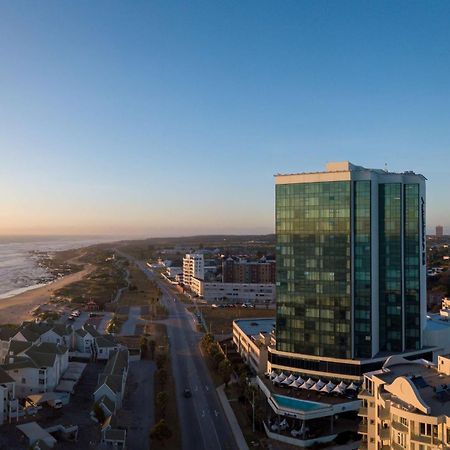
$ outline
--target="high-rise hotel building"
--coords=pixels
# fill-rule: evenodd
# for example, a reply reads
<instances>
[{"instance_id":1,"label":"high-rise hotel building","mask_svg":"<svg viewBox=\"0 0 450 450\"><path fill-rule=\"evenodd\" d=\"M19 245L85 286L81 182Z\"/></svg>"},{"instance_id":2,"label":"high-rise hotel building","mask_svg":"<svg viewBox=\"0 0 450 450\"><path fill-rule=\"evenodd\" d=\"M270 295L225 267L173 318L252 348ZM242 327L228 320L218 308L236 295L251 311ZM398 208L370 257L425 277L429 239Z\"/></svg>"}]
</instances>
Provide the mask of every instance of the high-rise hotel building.
<instances>
[{"instance_id":1,"label":"high-rise hotel building","mask_svg":"<svg viewBox=\"0 0 450 450\"><path fill-rule=\"evenodd\" d=\"M272 368L333 377L345 375L356 380L365 372L380 367L388 355L400 353L407 357L430 357L430 351L423 346L422 334L426 320L425 191L425 177L412 172L396 173L359 167L348 162L328 163L325 172L276 175L277 289L276 347L270 350L269 360Z\"/></svg>"}]
</instances>

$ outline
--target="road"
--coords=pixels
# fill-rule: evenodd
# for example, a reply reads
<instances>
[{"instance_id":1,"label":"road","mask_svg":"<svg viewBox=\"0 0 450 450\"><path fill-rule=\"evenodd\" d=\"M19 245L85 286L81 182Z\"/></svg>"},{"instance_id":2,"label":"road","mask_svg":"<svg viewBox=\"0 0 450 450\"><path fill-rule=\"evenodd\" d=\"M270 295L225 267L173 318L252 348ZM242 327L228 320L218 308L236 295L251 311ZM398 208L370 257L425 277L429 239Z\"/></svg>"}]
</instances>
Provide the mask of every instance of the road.
<instances>
[{"instance_id":1,"label":"road","mask_svg":"<svg viewBox=\"0 0 450 450\"><path fill-rule=\"evenodd\" d=\"M171 358L176 387L177 402L182 435L182 450L235 450L237 446L217 395L215 387L211 380L208 369L202 356L199 345L201 334L196 331L193 317L179 301L175 300L168 287L143 263L134 261L147 276L158 284L163 294L162 302L167 308L169 316L166 321L171 353ZM192 398L183 398L183 390L188 387L192 390Z\"/></svg>"},{"instance_id":2,"label":"road","mask_svg":"<svg viewBox=\"0 0 450 450\"><path fill-rule=\"evenodd\" d=\"M128 317L127 321L123 324L121 330L120 335L125 336L131 336L135 334L136 325L140 319L141 315L141 307L139 306L129 307Z\"/></svg>"}]
</instances>

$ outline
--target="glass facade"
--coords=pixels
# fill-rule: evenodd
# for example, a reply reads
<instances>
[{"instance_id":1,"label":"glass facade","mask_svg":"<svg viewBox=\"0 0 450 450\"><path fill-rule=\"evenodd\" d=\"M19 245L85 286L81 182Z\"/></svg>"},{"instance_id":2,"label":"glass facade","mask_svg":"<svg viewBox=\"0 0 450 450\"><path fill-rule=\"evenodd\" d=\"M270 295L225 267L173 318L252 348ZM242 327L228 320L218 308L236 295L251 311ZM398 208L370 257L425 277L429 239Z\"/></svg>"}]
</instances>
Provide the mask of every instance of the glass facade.
<instances>
[{"instance_id":1,"label":"glass facade","mask_svg":"<svg viewBox=\"0 0 450 450\"><path fill-rule=\"evenodd\" d=\"M414 350L420 348L420 265L420 241L419 194L419 184L406 184L404 187L404 205L405 210L404 217L404 272L405 310L404 314L405 328L405 345L407 350Z\"/></svg>"},{"instance_id":2,"label":"glass facade","mask_svg":"<svg viewBox=\"0 0 450 450\"><path fill-rule=\"evenodd\" d=\"M403 347L402 342L402 327L403 323L402 306L402 242L401 238L402 220L402 202L401 195L402 187L400 183L379 184L379 334L380 350L390 352L401 352Z\"/></svg>"},{"instance_id":3,"label":"glass facade","mask_svg":"<svg viewBox=\"0 0 450 450\"><path fill-rule=\"evenodd\" d=\"M282 351L340 358L350 358L352 345L351 328L351 181L337 181L333 182L286 184L276 185L277 278L277 350Z\"/></svg>"},{"instance_id":4,"label":"glass facade","mask_svg":"<svg viewBox=\"0 0 450 450\"><path fill-rule=\"evenodd\" d=\"M354 232L354 239L353 243L354 249L354 279L353 283L354 301L354 356L357 358L368 358L372 357L371 338L371 292L372 288L371 279L371 186L370 181L354 181L354 210L353 214Z\"/></svg>"}]
</instances>

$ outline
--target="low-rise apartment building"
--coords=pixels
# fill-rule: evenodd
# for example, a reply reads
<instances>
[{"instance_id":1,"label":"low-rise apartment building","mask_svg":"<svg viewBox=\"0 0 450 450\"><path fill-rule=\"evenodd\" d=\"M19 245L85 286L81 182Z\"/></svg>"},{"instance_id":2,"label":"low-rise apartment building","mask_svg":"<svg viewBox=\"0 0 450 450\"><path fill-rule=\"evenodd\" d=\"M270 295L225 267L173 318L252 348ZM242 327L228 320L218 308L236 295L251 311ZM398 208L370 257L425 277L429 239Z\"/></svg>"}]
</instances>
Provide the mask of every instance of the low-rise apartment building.
<instances>
[{"instance_id":1,"label":"low-rise apartment building","mask_svg":"<svg viewBox=\"0 0 450 450\"><path fill-rule=\"evenodd\" d=\"M271 335L275 326L275 318L257 318L253 319L237 319L233 321L233 342L237 351L241 356L243 360L251 369L255 374L264 374L267 369L267 348L270 342Z\"/></svg>"},{"instance_id":2,"label":"low-rise apartment building","mask_svg":"<svg viewBox=\"0 0 450 450\"><path fill-rule=\"evenodd\" d=\"M16 394L18 398L24 398L31 394L41 393L53 390L59 383L62 375L68 367L68 348L60 344L44 343L30 346L26 348L24 342L24 349L20 348L16 345L12 345L5 363L0 367L16 382Z\"/></svg>"},{"instance_id":3,"label":"low-rise apartment building","mask_svg":"<svg viewBox=\"0 0 450 450\"><path fill-rule=\"evenodd\" d=\"M380 370L364 374L363 390L358 394L362 402L359 415L363 418L358 430L362 436L362 443L360 448L369 450L382 449L407 450L429 450L446 449L450 447L450 356L438 356L438 367L423 359L411 361L399 356L393 356L388 359Z\"/></svg>"},{"instance_id":4,"label":"low-rise apartment building","mask_svg":"<svg viewBox=\"0 0 450 450\"><path fill-rule=\"evenodd\" d=\"M197 295L207 301L221 302L228 303L233 303L237 302L263 304L271 303L275 301L275 284L257 284L251 283L247 284L235 283L207 282L194 277L191 281L191 290Z\"/></svg>"}]
</instances>

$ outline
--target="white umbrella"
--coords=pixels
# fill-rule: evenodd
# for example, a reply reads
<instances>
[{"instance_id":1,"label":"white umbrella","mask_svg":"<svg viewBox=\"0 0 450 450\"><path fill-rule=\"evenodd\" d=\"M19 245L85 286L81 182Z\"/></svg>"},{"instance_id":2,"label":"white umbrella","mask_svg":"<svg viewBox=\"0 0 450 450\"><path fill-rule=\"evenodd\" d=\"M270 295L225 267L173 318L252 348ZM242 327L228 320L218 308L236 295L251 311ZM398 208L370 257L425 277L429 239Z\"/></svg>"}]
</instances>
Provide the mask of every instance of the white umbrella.
<instances>
[{"instance_id":1,"label":"white umbrella","mask_svg":"<svg viewBox=\"0 0 450 450\"><path fill-rule=\"evenodd\" d=\"M278 374L274 371L272 369L272 371L269 375L270 378L273 379L276 377L277 377Z\"/></svg>"},{"instance_id":2,"label":"white umbrella","mask_svg":"<svg viewBox=\"0 0 450 450\"><path fill-rule=\"evenodd\" d=\"M306 381L300 376L298 376L297 381L298 383L302 384Z\"/></svg>"},{"instance_id":3,"label":"white umbrella","mask_svg":"<svg viewBox=\"0 0 450 450\"><path fill-rule=\"evenodd\" d=\"M283 380L281 384L286 385L290 385L292 381L288 378L287 378Z\"/></svg>"},{"instance_id":4,"label":"white umbrella","mask_svg":"<svg viewBox=\"0 0 450 450\"><path fill-rule=\"evenodd\" d=\"M287 379L290 383L294 381L296 378L293 374L290 374L288 378Z\"/></svg>"},{"instance_id":5,"label":"white umbrella","mask_svg":"<svg viewBox=\"0 0 450 450\"><path fill-rule=\"evenodd\" d=\"M288 386L290 387L299 388L301 385L302 384L297 381L299 380L295 380Z\"/></svg>"},{"instance_id":6,"label":"white umbrella","mask_svg":"<svg viewBox=\"0 0 450 450\"><path fill-rule=\"evenodd\" d=\"M331 390L333 390L334 389L336 385L330 381L329 381L327 385L330 389Z\"/></svg>"},{"instance_id":7,"label":"white umbrella","mask_svg":"<svg viewBox=\"0 0 450 450\"><path fill-rule=\"evenodd\" d=\"M344 393L344 389L341 388L340 385L337 385L332 391L332 393L335 393L343 395Z\"/></svg>"},{"instance_id":8,"label":"white umbrella","mask_svg":"<svg viewBox=\"0 0 450 450\"><path fill-rule=\"evenodd\" d=\"M308 384L308 382L306 382L299 386L300 390L301 389L309 390L312 385Z\"/></svg>"},{"instance_id":9,"label":"white umbrella","mask_svg":"<svg viewBox=\"0 0 450 450\"><path fill-rule=\"evenodd\" d=\"M310 378L304 383L308 385L307 386L308 389L315 384L315 380L314 380L311 378Z\"/></svg>"},{"instance_id":10,"label":"white umbrella","mask_svg":"<svg viewBox=\"0 0 450 450\"><path fill-rule=\"evenodd\" d=\"M359 388L359 386L352 382L348 387L347 389L352 390L358 390Z\"/></svg>"},{"instance_id":11,"label":"white umbrella","mask_svg":"<svg viewBox=\"0 0 450 450\"><path fill-rule=\"evenodd\" d=\"M327 384L323 386L320 390L320 392L329 393L333 390L329 387L329 384Z\"/></svg>"},{"instance_id":12,"label":"white umbrella","mask_svg":"<svg viewBox=\"0 0 450 450\"><path fill-rule=\"evenodd\" d=\"M286 376L282 371L278 376L283 380L287 377Z\"/></svg>"},{"instance_id":13,"label":"white umbrella","mask_svg":"<svg viewBox=\"0 0 450 450\"><path fill-rule=\"evenodd\" d=\"M325 386L325 383L321 380L319 379L316 384L309 389L319 391Z\"/></svg>"},{"instance_id":14,"label":"white umbrella","mask_svg":"<svg viewBox=\"0 0 450 450\"><path fill-rule=\"evenodd\" d=\"M347 385L345 382L341 381L338 386L340 387L340 389L345 391L345 388L346 390L348 386Z\"/></svg>"},{"instance_id":15,"label":"white umbrella","mask_svg":"<svg viewBox=\"0 0 450 450\"><path fill-rule=\"evenodd\" d=\"M276 376L272 381L274 383L281 383L283 380L284 379L280 377L280 375Z\"/></svg>"}]
</instances>

